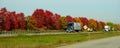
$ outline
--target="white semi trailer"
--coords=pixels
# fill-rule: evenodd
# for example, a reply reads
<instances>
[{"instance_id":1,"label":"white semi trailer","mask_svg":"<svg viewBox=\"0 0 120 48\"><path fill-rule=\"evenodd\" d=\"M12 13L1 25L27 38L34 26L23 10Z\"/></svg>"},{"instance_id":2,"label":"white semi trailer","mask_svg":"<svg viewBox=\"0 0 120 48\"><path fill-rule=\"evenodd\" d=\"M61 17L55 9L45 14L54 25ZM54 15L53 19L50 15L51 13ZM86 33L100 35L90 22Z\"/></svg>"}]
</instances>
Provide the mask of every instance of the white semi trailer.
<instances>
[{"instance_id":1,"label":"white semi trailer","mask_svg":"<svg viewBox=\"0 0 120 48\"><path fill-rule=\"evenodd\" d=\"M74 31L79 32L81 29L81 27L80 23L75 22L71 22L67 24L67 28L66 31L69 32L76 32Z\"/></svg>"}]
</instances>

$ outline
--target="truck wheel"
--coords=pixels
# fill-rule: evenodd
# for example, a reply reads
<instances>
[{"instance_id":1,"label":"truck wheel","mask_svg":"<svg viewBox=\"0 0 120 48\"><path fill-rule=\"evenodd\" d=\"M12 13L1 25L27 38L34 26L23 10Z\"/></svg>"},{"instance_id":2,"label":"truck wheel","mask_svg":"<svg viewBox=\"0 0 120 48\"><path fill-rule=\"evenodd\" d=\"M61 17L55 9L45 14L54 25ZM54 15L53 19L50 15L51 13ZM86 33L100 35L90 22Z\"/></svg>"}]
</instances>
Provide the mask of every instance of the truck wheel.
<instances>
[{"instance_id":1,"label":"truck wheel","mask_svg":"<svg viewBox=\"0 0 120 48\"><path fill-rule=\"evenodd\" d=\"M79 32L79 30L74 30L77 32Z\"/></svg>"}]
</instances>

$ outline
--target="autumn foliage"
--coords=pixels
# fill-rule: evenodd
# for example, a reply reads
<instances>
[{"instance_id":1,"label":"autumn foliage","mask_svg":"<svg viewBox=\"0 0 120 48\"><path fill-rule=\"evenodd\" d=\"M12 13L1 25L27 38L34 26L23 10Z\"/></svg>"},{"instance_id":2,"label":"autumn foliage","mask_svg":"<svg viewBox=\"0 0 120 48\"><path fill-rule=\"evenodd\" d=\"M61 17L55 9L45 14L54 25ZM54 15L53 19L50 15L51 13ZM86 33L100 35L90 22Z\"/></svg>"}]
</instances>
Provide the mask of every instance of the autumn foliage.
<instances>
[{"instance_id":1,"label":"autumn foliage","mask_svg":"<svg viewBox=\"0 0 120 48\"><path fill-rule=\"evenodd\" d=\"M7 9L6 8L3 8L0 10L0 18L1 18L0 20L1 20L1 23L0 24L1 24L1 27L3 30L7 30L8 31L8 30L13 30L13 29L25 29L25 20L24 20L24 13L16 13L16 12L10 12L10 11L7 11ZM1 23L2 23L2 24Z\"/></svg>"},{"instance_id":2,"label":"autumn foliage","mask_svg":"<svg viewBox=\"0 0 120 48\"><path fill-rule=\"evenodd\" d=\"M73 17L69 15L65 16L62 16L56 13L52 13L52 12L48 10L38 9L35 10L32 15L28 16L25 16L24 13L20 12L22 13L17 13L14 11L9 11L5 8L1 8L0 11L0 29L3 30L9 31L10 30L15 30L19 29L26 30L58 30L65 29L67 28L67 24L70 22L76 22L80 23L81 27L81 30L85 30L83 28L83 26L88 26L86 27L93 28L95 30L103 30L105 25L109 25L113 27L117 30L119 30L120 26L119 24L117 24L113 25L113 23L109 23L111 22L104 24L106 23L102 21L98 21L94 19L88 19L85 17Z\"/></svg>"},{"instance_id":3,"label":"autumn foliage","mask_svg":"<svg viewBox=\"0 0 120 48\"><path fill-rule=\"evenodd\" d=\"M88 26L89 27L95 29L93 30L98 30L98 22L97 21L93 19L89 19Z\"/></svg>"},{"instance_id":4,"label":"autumn foliage","mask_svg":"<svg viewBox=\"0 0 120 48\"><path fill-rule=\"evenodd\" d=\"M51 12L47 10L40 9L36 9L32 15L32 19L36 21L37 25L35 26L39 29L37 30L41 30L42 28L42 30L49 29L55 29L60 30L61 28L61 19L60 21L61 16L58 14L54 14Z\"/></svg>"}]
</instances>

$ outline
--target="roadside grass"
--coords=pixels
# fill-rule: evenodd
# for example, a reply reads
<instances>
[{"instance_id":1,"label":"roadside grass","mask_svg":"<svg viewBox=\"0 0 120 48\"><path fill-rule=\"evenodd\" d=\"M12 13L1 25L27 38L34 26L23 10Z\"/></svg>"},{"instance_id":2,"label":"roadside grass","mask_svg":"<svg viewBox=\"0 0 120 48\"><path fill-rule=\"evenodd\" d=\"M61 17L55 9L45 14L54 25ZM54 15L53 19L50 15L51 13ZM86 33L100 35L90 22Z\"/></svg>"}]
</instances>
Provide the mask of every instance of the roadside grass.
<instances>
[{"instance_id":1,"label":"roadside grass","mask_svg":"<svg viewBox=\"0 0 120 48\"><path fill-rule=\"evenodd\" d=\"M32 30L22 30L16 29L18 30L6 31L0 31L0 33L7 34L19 34L32 33L49 33L60 32L64 32L64 30L38 30L40 31Z\"/></svg>"},{"instance_id":2,"label":"roadside grass","mask_svg":"<svg viewBox=\"0 0 120 48\"><path fill-rule=\"evenodd\" d=\"M56 46L60 46L68 44L72 44L73 43L86 41L96 39L104 38L113 36L117 36L120 35L120 32L105 32L107 33L97 34L93 34L89 33L83 34L65 34L51 35L36 35L30 36L22 34L18 35L18 36L4 37L0 37L0 48L55 48Z\"/></svg>"}]
</instances>

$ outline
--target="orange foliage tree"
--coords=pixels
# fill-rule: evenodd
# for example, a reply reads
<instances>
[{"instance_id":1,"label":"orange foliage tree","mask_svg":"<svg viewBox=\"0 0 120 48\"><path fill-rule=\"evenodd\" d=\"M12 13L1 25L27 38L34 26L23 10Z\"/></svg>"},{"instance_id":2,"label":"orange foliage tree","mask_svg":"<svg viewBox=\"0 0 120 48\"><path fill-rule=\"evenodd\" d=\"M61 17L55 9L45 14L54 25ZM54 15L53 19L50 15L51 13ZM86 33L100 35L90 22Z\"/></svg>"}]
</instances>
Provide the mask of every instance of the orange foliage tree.
<instances>
[{"instance_id":1,"label":"orange foliage tree","mask_svg":"<svg viewBox=\"0 0 120 48\"><path fill-rule=\"evenodd\" d=\"M98 29L98 24L96 20L92 19L90 19L88 23L88 27L90 28L94 28L92 29L96 30Z\"/></svg>"},{"instance_id":2,"label":"orange foliage tree","mask_svg":"<svg viewBox=\"0 0 120 48\"><path fill-rule=\"evenodd\" d=\"M66 30L67 26L67 22L65 17L63 16L59 19L61 19L61 29L62 29Z\"/></svg>"}]
</instances>

